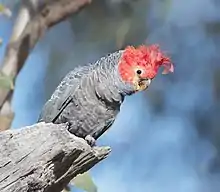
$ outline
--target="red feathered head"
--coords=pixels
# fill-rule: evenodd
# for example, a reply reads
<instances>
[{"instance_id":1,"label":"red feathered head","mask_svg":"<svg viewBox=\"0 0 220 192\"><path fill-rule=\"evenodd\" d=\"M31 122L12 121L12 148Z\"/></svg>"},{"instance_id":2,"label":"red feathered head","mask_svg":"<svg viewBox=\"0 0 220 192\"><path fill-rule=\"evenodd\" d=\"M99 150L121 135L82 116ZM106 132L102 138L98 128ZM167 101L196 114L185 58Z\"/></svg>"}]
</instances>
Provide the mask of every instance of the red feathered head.
<instances>
[{"instance_id":1,"label":"red feathered head","mask_svg":"<svg viewBox=\"0 0 220 192\"><path fill-rule=\"evenodd\" d=\"M130 46L126 47L121 57L119 65L119 72L123 81L127 82L134 83L136 86L139 81L139 83L143 80L150 79L150 80L154 78L157 74L160 67L163 66L164 70L161 74L166 74L174 71L173 63L172 65L170 58L167 57L160 49L158 45L153 45L147 46L143 45L136 48L132 46Z\"/></svg>"}]
</instances>

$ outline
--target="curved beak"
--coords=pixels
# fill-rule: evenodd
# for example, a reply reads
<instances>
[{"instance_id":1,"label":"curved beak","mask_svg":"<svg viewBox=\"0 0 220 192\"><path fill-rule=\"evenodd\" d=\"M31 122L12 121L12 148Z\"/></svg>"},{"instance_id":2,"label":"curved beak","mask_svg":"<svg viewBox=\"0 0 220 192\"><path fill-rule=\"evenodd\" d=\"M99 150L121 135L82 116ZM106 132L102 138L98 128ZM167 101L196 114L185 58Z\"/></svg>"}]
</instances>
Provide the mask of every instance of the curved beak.
<instances>
[{"instance_id":1,"label":"curved beak","mask_svg":"<svg viewBox=\"0 0 220 192\"><path fill-rule=\"evenodd\" d=\"M136 86L136 90L141 91L142 91L148 88L151 83L152 80L147 78L146 79L142 79L138 82L137 82Z\"/></svg>"},{"instance_id":2,"label":"curved beak","mask_svg":"<svg viewBox=\"0 0 220 192\"><path fill-rule=\"evenodd\" d=\"M151 79L146 79L145 82L146 80L146 84L148 87L151 83Z\"/></svg>"},{"instance_id":3,"label":"curved beak","mask_svg":"<svg viewBox=\"0 0 220 192\"><path fill-rule=\"evenodd\" d=\"M146 79L142 79L141 81L144 85L145 84L146 87L148 87L151 83L152 80L147 78Z\"/></svg>"}]
</instances>

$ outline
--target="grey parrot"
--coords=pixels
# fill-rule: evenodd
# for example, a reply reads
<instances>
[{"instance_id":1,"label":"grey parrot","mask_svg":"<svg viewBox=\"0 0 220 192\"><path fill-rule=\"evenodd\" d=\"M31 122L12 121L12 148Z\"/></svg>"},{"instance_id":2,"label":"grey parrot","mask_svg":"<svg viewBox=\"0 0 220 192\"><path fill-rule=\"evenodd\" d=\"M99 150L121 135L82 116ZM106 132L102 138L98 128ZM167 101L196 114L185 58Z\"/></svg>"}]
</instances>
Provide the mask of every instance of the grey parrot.
<instances>
[{"instance_id":1,"label":"grey parrot","mask_svg":"<svg viewBox=\"0 0 220 192\"><path fill-rule=\"evenodd\" d=\"M152 80L157 74L160 66L164 66L164 74L175 71L173 65L168 57L163 53L161 51L158 45L150 45L148 46L142 45L136 48L132 46L127 46L124 50L120 50L102 57L94 63L78 67L68 73L60 83L50 98L43 107L39 117L38 122L51 122L56 124L63 123L68 123L68 130L73 134L86 140L90 145L94 145L96 140L111 126L120 110L120 107L123 102L125 97L148 88Z\"/></svg>"}]
</instances>

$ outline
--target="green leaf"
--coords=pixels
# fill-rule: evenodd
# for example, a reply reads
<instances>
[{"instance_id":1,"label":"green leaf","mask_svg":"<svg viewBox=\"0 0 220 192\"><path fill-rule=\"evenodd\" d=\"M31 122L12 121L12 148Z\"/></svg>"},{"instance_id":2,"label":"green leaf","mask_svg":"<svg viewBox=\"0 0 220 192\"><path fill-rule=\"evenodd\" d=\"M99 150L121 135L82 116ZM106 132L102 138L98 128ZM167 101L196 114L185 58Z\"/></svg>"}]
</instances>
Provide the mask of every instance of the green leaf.
<instances>
[{"instance_id":1,"label":"green leaf","mask_svg":"<svg viewBox=\"0 0 220 192\"><path fill-rule=\"evenodd\" d=\"M8 76L6 75L1 72L0 73L0 88L10 89L14 89L13 78L14 77Z\"/></svg>"},{"instance_id":2,"label":"green leaf","mask_svg":"<svg viewBox=\"0 0 220 192\"><path fill-rule=\"evenodd\" d=\"M75 186L76 188L81 189L87 192L98 192L97 187L93 181L93 180L89 173L87 172L85 172L85 173L77 175L73 180L71 180L70 184Z\"/></svg>"}]
</instances>

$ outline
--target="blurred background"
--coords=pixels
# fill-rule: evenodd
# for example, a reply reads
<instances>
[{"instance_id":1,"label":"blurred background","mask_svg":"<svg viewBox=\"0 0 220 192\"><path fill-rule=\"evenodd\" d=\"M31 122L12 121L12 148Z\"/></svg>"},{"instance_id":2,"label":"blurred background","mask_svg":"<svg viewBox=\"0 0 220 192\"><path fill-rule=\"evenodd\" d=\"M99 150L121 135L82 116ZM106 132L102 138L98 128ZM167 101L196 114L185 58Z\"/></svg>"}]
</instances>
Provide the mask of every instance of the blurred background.
<instances>
[{"instance_id":1,"label":"blurred background","mask_svg":"<svg viewBox=\"0 0 220 192\"><path fill-rule=\"evenodd\" d=\"M164 76L158 75L147 91L126 98L121 111L112 128L97 142L101 145L109 145L113 148L110 157L92 169L91 174L100 192L131 192L220 192L220 186L220 39L220 1L216 0L94 0L91 4L76 15L50 29L48 33L41 39L27 60L25 65L17 78L12 104L15 115L12 126L13 129L33 124L37 121L42 106L52 93L65 74L76 66L91 62L108 53L123 48L127 45L133 45L157 43L170 55L175 65L175 73ZM0 16L0 36L4 41L0 49L0 61L3 58L6 46L12 30L14 19L6 19ZM18 1L4 1L16 15Z\"/></svg>"}]
</instances>

